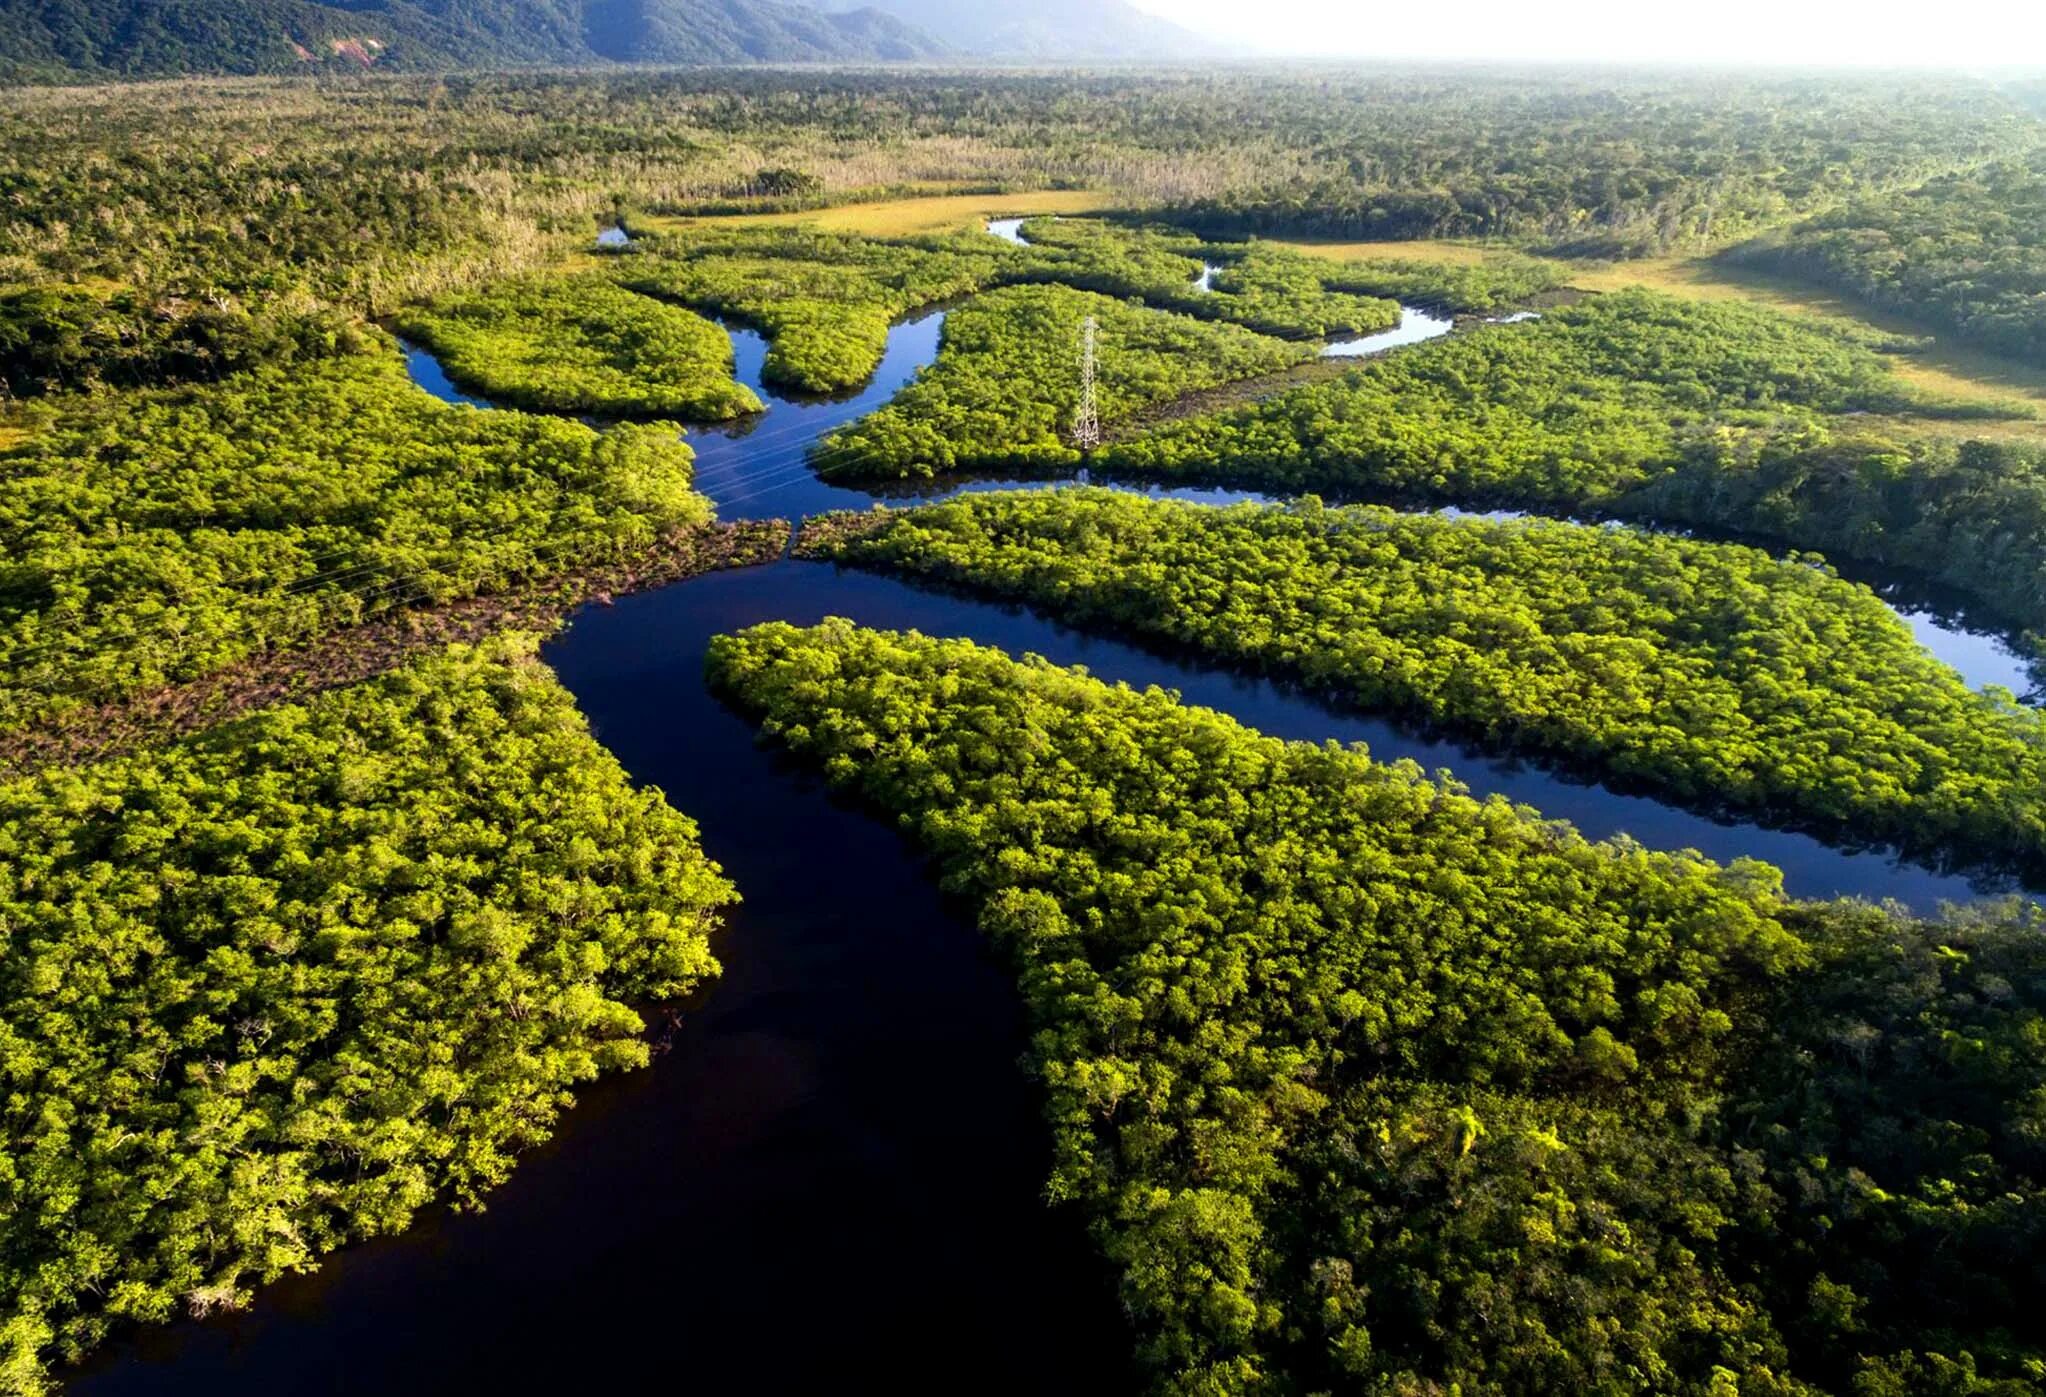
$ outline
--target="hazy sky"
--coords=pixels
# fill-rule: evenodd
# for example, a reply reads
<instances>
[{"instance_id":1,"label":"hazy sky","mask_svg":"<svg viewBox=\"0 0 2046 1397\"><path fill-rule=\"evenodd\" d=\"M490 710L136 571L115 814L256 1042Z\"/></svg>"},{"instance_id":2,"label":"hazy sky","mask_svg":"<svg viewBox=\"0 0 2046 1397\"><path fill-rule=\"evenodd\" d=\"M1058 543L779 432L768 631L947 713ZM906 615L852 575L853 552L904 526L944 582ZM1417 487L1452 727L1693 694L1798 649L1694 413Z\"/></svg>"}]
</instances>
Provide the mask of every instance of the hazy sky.
<instances>
[{"instance_id":1,"label":"hazy sky","mask_svg":"<svg viewBox=\"0 0 2046 1397\"><path fill-rule=\"evenodd\" d=\"M2046 66L2046 0L1723 0L1703 5L1640 0L1461 0L1438 4L1359 0L1132 0L1138 7L1242 47L1247 57L1272 53L1330 56L1440 56L1602 61L1643 59L1873 65Z\"/></svg>"}]
</instances>

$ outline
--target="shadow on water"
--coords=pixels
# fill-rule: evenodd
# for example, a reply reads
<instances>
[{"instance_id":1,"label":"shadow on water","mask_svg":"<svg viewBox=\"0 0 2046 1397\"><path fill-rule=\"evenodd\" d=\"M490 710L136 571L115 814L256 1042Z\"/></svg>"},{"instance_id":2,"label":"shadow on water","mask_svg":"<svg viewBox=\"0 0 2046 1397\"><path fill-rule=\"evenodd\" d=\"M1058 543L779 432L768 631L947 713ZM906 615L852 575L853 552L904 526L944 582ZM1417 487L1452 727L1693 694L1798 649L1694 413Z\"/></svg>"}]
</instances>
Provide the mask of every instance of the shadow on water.
<instances>
[{"instance_id":1,"label":"shadow on water","mask_svg":"<svg viewBox=\"0 0 2046 1397\"><path fill-rule=\"evenodd\" d=\"M596 610L551 652L604 742L635 776L700 821L704 844L746 896L715 947L727 971L687 1014L656 1068L599 1084L478 1215L431 1214L406 1234L335 1255L320 1274L265 1287L251 1312L131 1336L69 1386L78 1394L589 1392L684 1386L713 1393L830 1391L869 1374L893 1391L1042 1393L1069 1387L1074 1373L1120 1388L1129 1344L1109 1282L1072 1214L1048 1211L1041 1197L1051 1160L1035 1091L1015 1066L1027 1043L1012 980L988 955L969 917L940 897L921 860L885 822L825 797L817 782L755 745L750 726L714 702L700 679L709 637L773 616L822 616L838 593L829 568L788 563L725 574Z\"/></svg>"},{"instance_id":2,"label":"shadow on water","mask_svg":"<svg viewBox=\"0 0 2046 1397\"><path fill-rule=\"evenodd\" d=\"M704 843L747 896L717 947L728 972L687 1016L660 1068L601 1085L476 1217L436 1214L407 1234L333 1257L322 1274L266 1288L254 1312L134 1336L72 1384L73 1394L579 1390L664 1379L680 1367L708 1390L790 1391L828 1385L847 1372L887 1372L898 1390L1042 1391L1117 1369L1127 1348L1108 1285L1071 1216L1046 1212L1039 1194L1049 1164L1034 1092L1014 1069L1025 1039L1014 991L963 913L938 897L921 860L884 822L824 797L817 782L755 745L750 727L708 696L701 673L710 637L762 621L848 616L865 625L961 637L1089 668L1103 679L1168 686L1278 738L1364 741L1380 759L1407 757L1601 835L1625 831L1653 848L1695 847L1721 861L1749 854L1780 865L1794 894L1895 898L1923 910L1981 889L1879 852L1846 852L1804 835L1709 818L1328 706L1278 685L1077 632L1026 610L922 589L885 577L795 561L718 574L587 610L544 653L625 768L700 822Z\"/></svg>"},{"instance_id":3,"label":"shadow on water","mask_svg":"<svg viewBox=\"0 0 2046 1397\"><path fill-rule=\"evenodd\" d=\"M1574 824L1594 839L1625 832L1652 848L1695 848L1721 861L1752 855L1783 867L1789 890L1797 896L1895 898L1928 913L1940 903L2004 889L2004 881L1943 873L1902 860L1889 850L1845 850L1798 831L1764 828L1742 817L1714 818L1535 763L1505 757L1383 717L1342 711L1318 698L1272 681L1070 628L1031 610L823 564L793 562L706 578L583 613L570 631L551 645L546 655L634 775L677 795L664 770L642 770L616 741L602 714L620 680L665 689L701 688L701 655L719 625L779 619L805 624L840 614L864 625L967 638L1015 653L1034 652L1061 664L1082 664L1103 680L1177 689L1187 702L1218 709L1269 735L1288 739L1362 741L1382 760L1412 759L1431 771L1446 767L1478 795L1498 794ZM711 816L677 800L709 827Z\"/></svg>"},{"instance_id":4,"label":"shadow on water","mask_svg":"<svg viewBox=\"0 0 2046 1397\"><path fill-rule=\"evenodd\" d=\"M1071 1216L1046 1211L1039 1198L1048 1160L1034 1093L1013 1068L1025 1041L1013 990L964 915L937 895L918 856L882 821L824 798L816 782L754 745L750 728L707 695L701 669L710 637L773 618L804 624L841 614L867 625L960 637L1087 667L1104 679L1168 686L1277 737L1366 742L1380 759L1408 757L1602 835L1625 831L1653 847L1694 847L1722 860L1750 854L1780 865L1795 894L1893 897L1925 910L1978 888L1879 852L1845 852L1802 834L1718 821L1328 706L1270 682L1211 669L1067 628L1030 612L812 563L787 562L706 577L585 611L545 654L625 767L700 822L705 845L747 895L718 948L728 973L686 1018L660 1068L601 1086L477 1217L434 1216L414 1232L333 1258L322 1275L267 1288L253 1313L146 1334L72 1385L82 1393L542 1389L658 1378L672 1355L711 1390L795 1390L849 1371L887 1371L902 1390L935 1390L968 1374L982 1390L1047 1390L1081 1366L1094 1375L1121 1363L1125 1345L1108 1289Z\"/></svg>"}]
</instances>

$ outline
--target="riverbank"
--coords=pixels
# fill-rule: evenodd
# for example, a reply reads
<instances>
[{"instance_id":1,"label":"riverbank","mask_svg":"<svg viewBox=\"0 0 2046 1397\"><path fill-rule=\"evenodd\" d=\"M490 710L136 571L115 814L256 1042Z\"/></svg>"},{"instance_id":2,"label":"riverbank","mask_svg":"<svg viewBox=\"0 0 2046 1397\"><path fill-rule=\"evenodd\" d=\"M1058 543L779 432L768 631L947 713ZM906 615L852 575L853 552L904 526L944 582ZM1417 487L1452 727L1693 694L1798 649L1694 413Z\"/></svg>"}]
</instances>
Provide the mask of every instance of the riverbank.
<instances>
[{"instance_id":1,"label":"riverbank","mask_svg":"<svg viewBox=\"0 0 2046 1397\"><path fill-rule=\"evenodd\" d=\"M417 656L512 628L551 633L580 607L723 569L758 565L778 559L787 546L791 528L782 520L714 524L673 534L633 557L561 573L508 591L432 605L395 609L362 624L313 636L290 648L267 651L199 679L65 711L44 722L0 734L0 778L26 775L53 765L95 761L176 738L265 707L371 679Z\"/></svg>"}]
</instances>

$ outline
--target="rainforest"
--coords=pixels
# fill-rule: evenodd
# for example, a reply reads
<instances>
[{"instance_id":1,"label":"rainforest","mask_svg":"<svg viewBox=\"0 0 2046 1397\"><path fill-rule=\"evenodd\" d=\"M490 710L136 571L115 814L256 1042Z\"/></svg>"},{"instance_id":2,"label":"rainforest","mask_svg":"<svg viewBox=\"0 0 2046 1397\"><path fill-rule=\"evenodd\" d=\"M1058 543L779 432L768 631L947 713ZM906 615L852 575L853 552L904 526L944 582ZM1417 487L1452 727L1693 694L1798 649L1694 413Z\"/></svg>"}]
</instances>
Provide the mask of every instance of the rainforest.
<instances>
[{"instance_id":1,"label":"rainforest","mask_svg":"<svg viewBox=\"0 0 2046 1397\"><path fill-rule=\"evenodd\" d=\"M732 66L597 68L573 8L256 6L237 30L198 6L123 25L113 4L0 19L0 1394L897 1390L1361 1397L2025 1397L2046 1385L2046 578L2046 82L2020 73L1152 61L1011 64L896 3L845 14L752 0L740 6L603 7L604 42Z\"/></svg>"}]
</instances>

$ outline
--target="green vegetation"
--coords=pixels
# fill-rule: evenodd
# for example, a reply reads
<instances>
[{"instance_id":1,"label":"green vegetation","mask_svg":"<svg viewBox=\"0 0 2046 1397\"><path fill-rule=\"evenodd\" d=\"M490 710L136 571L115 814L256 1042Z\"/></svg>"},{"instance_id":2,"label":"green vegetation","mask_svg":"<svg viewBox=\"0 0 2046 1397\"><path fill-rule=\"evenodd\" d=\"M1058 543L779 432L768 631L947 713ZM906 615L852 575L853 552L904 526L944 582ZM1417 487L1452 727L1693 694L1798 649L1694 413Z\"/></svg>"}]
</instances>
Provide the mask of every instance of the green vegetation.
<instances>
[{"instance_id":1,"label":"green vegetation","mask_svg":"<svg viewBox=\"0 0 2046 1397\"><path fill-rule=\"evenodd\" d=\"M1736 304L1688 302L1644 292L1623 292L1554 311L1537 321L1486 327L1365 363L1339 379L1310 384L1256 405L1164 425L1107 453L1116 468L1167 472L1222 467L1247 479L1307 488L1353 485L1404 490L1452 490L1477 499L1501 492L1568 503L1649 478L1674 458L1686 437L1736 428L1770 429L1783 417L1903 409L1911 400L1877 352L1880 341L1858 342L1776 314Z\"/></svg>"},{"instance_id":2,"label":"green vegetation","mask_svg":"<svg viewBox=\"0 0 2046 1397\"><path fill-rule=\"evenodd\" d=\"M1361 296L1330 289L1330 266L1282 249L1252 246L1227 261L1215 275L1211 293L1218 316L1264 332L1314 338L1332 338L1392 328L1400 321L1398 302L1380 296Z\"/></svg>"},{"instance_id":3,"label":"green vegetation","mask_svg":"<svg viewBox=\"0 0 2046 1397\"><path fill-rule=\"evenodd\" d=\"M1312 341L1392 324L1395 298L1484 315L1554 292L1566 274L1505 247L1604 257L1712 247L1809 219L1740 253L2037 358L2040 97L2024 85L1882 74L1772 77L1210 70L1175 73L574 72L6 91L0 122L0 758L42 774L0 782L0 1389L31 1391L116 1325L209 1311L439 1198L476 1202L596 1073L645 1059L635 1007L697 984L726 886L681 818L604 755L521 636L448 652L444 641L549 625L575 601L779 549L779 523L716 534L675 429L449 407L410 387L379 323L402 324L480 392L550 412L719 420L756 409L708 312L760 327L777 385L837 392L872 375L892 319L956 297L938 360L881 412L836 432L811 463L842 479L1071 468L1082 320L1098 319L1104 473L1623 516L1750 534L1950 581L2020 625L2046 614L2046 451L1959 439L1964 407L1911 390L1892 368L1915 342L1630 292L1350 366L1312 362ZM1019 970L1057 1146L1050 1194L1083 1210L1119 1276L1143 1361L1163 1392L2018 1397L2044 1385L2046 919L1995 906L1934 925L1871 906L1791 904L1772 869L1602 842L1357 750L1275 743L1215 715L969 645L827 626L759 628L713 647L713 680L777 739L919 837ZM1666 796L2036 868L2046 823L2046 719L1933 663L1872 597L1811 558L1571 524L1452 522L1321 506L1213 511L1075 491L832 521L811 540L836 557L1014 598L1644 783ZM233 29L215 2L0 4L0 82L54 72L663 56L826 56L753 42L881 33L873 18L800 16L762 0L679 5L257 1ZM1334 260L1260 237L1486 239L1472 261ZM1113 214L1034 221L1020 249L969 224L991 210ZM904 202L839 220L880 239L777 221L883 194ZM598 254L594 230L622 219L635 246ZM1227 389L1252 404L1174 421Z\"/></svg>"},{"instance_id":4,"label":"green vegetation","mask_svg":"<svg viewBox=\"0 0 2046 1397\"><path fill-rule=\"evenodd\" d=\"M1729 529L1927 575L1967 591L1995 615L2031 627L2046 601L2046 464L2037 447L1901 435L1874 414L1961 415L1973 412L1916 396L1891 373L1884 353L1909 346L1868 334L1858 337L1736 302L1698 302L1633 291L1600 296L1522 324L1485 327L1363 364L1340 378L1294 388L1257 404L1167 423L1105 449L1098 461L1121 473L1209 479L1278 489L1531 506Z\"/></svg>"},{"instance_id":5,"label":"green vegetation","mask_svg":"<svg viewBox=\"0 0 2046 1397\"><path fill-rule=\"evenodd\" d=\"M768 381L809 392L839 391L863 384L880 361L889 324L920 308L988 289L1019 284L1066 286L1289 338L1308 339L1386 328L1399 320L1395 302L1327 290L1323 283L1357 273L1278 248L1206 248L1196 238L1162 227L1131 228L1092 218L1039 218L1026 225L1032 245L1022 249L972 232L883 240L804 227L696 224L642 238L631 254L617 259L613 275L631 290L744 320L768 336L772 346L763 372ZM1457 288L1479 284L1458 268L1409 267L1403 285L1453 300ZM1195 290L1205 253L1237 259L1209 293ZM1503 291L1510 277L1485 284Z\"/></svg>"},{"instance_id":6,"label":"green vegetation","mask_svg":"<svg viewBox=\"0 0 2046 1397\"><path fill-rule=\"evenodd\" d=\"M1004 258L984 237L927 238L910 241L884 241L806 229L698 225L677 233L648 236L632 254L618 259L616 275L631 290L734 317L757 327L771 340L763 375L770 382L815 394L844 390L863 384L880 364L890 323L917 308L972 292L989 283Z\"/></svg>"},{"instance_id":7,"label":"green vegetation","mask_svg":"<svg viewBox=\"0 0 2046 1397\"><path fill-rule=\"evenodd\" d=\"M1152 97L1146 113L1162 126L1170 116L1183 143L1239 123L1238 142L1269 150L1265 167L1210 193L1163 192L1159 216L1214 237L1283 235L1341 239L1509 238L1574 256L1629 256L1737 237L1871 189L1901 188L1996 153L2015 152L2038 142L2040 114L2007 90L1964 92L1939 81L1867 87L1814 75L1672 78L1667 74L1580 79L1554 74L1471 83L1465 75L1436 72L1349 76L1267 88L1255 110L1212 90L1205 110L1173 108ZM1245 132L1283 132L1270 146Z\"/></svg>"},{"instance_id":8,"label":"green vegetation","mask_svg":"<svg viewBox=\"0 0 2046 1397\"><path fill-rule=\"evenodd\" d=\"M370 77L336 85L270 80L11 94L0 106L1 284L106 277L149 297L304 293L371 315L485 276L546 267L616 214L782 205L796 187L809 204L946 178L982 188L1111 187L1118 204L1173 221L1180 207L1212 238L1282 230L1354 237L1472 236L1635 246L1729 237L1869 191L1902 187L2039 142L2046 120L2005 88L1977 79L1838 74L1761 78L1417 72L1385 69L1309 75L1232 71L1094 74L708 71ZM354 34L368 31L388 7L340 12Z\"/></svg>"},{"instance_id":9,"label":"green vegetation","mask_svg":"<svg viewBox=\"0 0 2046 1397\"><path fill-rule=\"evenodd\" d=\"M1065 438L1079 399L1080 342L1084 320L1097 319L1100 413L1104 423L1191 391L1277 371L1310 356L1313 351L1241 329L1118 302L1099 295L1057 286L1024 286L991 292L949 314L938 360L882 409L828 436L820 446L817 461L826 476L861 478L928 476L946 470L998 464L1034 468L1075 466L1082 456Z\"/></svg>"},{"instance_id":10,"label":"green vegetation","mask_svg":"<svg viewBox=\"0 0 2046 1397\"><path fill-rule=\"evenodd\" d=\"M1829 440L1824 431L1809 431L1744 450L1704 449L1649 486L1620 495L1600 507L1635 517L1740 529L1833 555L1911 571L1964 592L1991 615L2046 644L2046 448L2033 444L1978 441L1889 441L1878 435Z\"/></svg>"},{"instance_id":11,"label":"green vegetation","mask_svg":"<svg viewBox=\"0 0 2046 1397\"><path fill-rule=\"evenodd\" d=\"M733 351L726 331L695 313L632 293L594 276L516 279L441 300L399 316L399 329L432 348L451 378L505 403L542 411L681 418L700 421L726 420L762 409L754 392L732 380Z\"/></svg>"},{"instance_id":12,"label":"green vegetation","mask_svg":"<svg viewBox=\"0 0 2046 1397\"><path fill-rule=\"evenodd\" d=\"M1882 307L1948 328L1987 348L2046 365L2046 153L2030 159L1942 177L1916 189L1865 200L1820 215L1780 234L1729 251L1728 258L1823 283Z\"/></svg>"},{"instance_id":13,"label":"green vegetation","mask_svg":"<svg viewBox=\"0 0 2046 1397\"><path fill-rule=\"evenodd\" d=\"M689 489L691 455L672 427L623 426L601 433L572 420L446 406L409 384L394 353L242 375L214 385L63 402L45 429L0 451L0 729L93 695L123 693L205 673L242 657L416 600L446 600L644 548L665 531L709 521L710 504Z\"/></svg>"},{"instance_id":14,"label":"green vegetation","mask_svg":"<svg viewBox=\"0 0 2046 1397\"><path fill-rule=\"evenodd\" d=\"M1033 217L1019 229L1028 246L1015 259L1033 265L1032 279L1054 281L1111 296L1139 298L1156 305L1185 310L1199 299L1193 285L1202 273L1204 245L1199 237L1180 228L1097 218Z\"/></svg>"},{"instance_id":15,"label":"green vegetation","mask_svg":"<svg viewBox=\"0 0 2046 1397\"><path fill-rule=\"evenodd\" d=\"M1330 267L1284 249L1210 246L1186 232L1158 225L1135 227L1095 220L1061 218L1029 220L1022 231L1031 244L1028 269L1011 273L1012 279L1059 283L1114 296L1139 298L1152 306L1237 324L1264 334L1299 339L1313 339L1385 329L1398 323L1399 309L1393 301L1332 291L1325 284ZM1206 292L1195 287L1205 260L1229 260Z\"/></svg>"},{"instance_id":16,"label":"green vegetation","mask_svg":"<svg viewBox=\"0 0 2046 1397\"><path fill-rule=\"evenodd\" d=\"M1280 673L1370 709L1407 713L1522 750L1565 756L1691 802L1771 811L1953 855L2046 869L2046 721L2005 692L1976 693L1926 651L1874 594L1803 561L1778 561L1755 549L1550 521L1499 523L1404 515L1378 508L1325 509L1312 498L1294 506L1213 508L1091 490L982 495L887 516L851 516L853 530L824 555L1043 605L1062 618L1170 642L1239 666Z\"/></svg>"},{"instance_id":17,"label":"green vegetation","mask_svg":"<svg viewBox=\"0 0 2046 1397\"><path fill-rule=\"evenodd\" d=\"M1363 258L1332 262L1317 257L1322 284L1331 290L1419 303L1461 313L1485 314L1512 309L1562 285L1570 275L1560 264L1499 252L1480 260L1461 263L1437 262L1411 259Z\"/></svg>"},{"instance_id":18,"label":"green vegetation","mask_svg":"<svg viewBox=\"0 0 2046 1397\"><path fill-rule=\"evenodd\" d=\"M707 941L733 891L698 849L694 824L627 779L523 640L512 638L418 663L370 684L261 714L152 753L0 786L0 1041L7 1143L0 1191L0 1388L40 1393L45 1361L77 1358L116 1324L240 1306L251 1285L302 1268L347 1241L399 1231L432 1199L472 1203L510 1172L517 1152L547 1138L576 1083L648 1060L636 1004L676 997L718 970Z\"/></svg>"},{"instance_id":19,"label":"green vegetation","mask_svg":"<svg viewBox=\"0 0 2046 1397\"><path fill-rule=\"evenodd\" d=\"M1869 907L1788 905L1771 870L1602 842L1346 749L1268 740L1222 716L962 642L862 632L839 620L807 632L772 623L715 644L712 678L784 745L905 824L1018 969L1056 1145L1051 1195L1082 1207L1120 1278L1144 1360L1164 1392L1467 1392L2020 1393L2046 1358L2046 1337L2030 1302L2041 1196L2037 1026L2046 1003L2046 929L2024 914L1946 924L1907 923Z\"/></svg>"},{"instance_id":20,"label":"green vegetation","mask_svg":"<svg viewBox=\"0 0 2046 1397\"><path fill-rule=\"evenodd\" d=\"M134 387L216 379L242 370L364 351L368 337L361 328L335 312L289 313L275 307L252 313L233 305L195 305L176 298L146 304L130 292L104 297L77 288L52 286L0 291L0 391L18 397L104 387Z\"/></svg>"}]
</instances>

